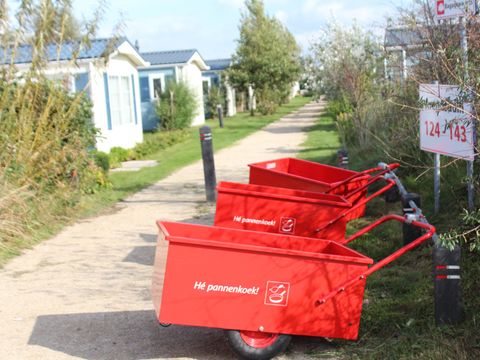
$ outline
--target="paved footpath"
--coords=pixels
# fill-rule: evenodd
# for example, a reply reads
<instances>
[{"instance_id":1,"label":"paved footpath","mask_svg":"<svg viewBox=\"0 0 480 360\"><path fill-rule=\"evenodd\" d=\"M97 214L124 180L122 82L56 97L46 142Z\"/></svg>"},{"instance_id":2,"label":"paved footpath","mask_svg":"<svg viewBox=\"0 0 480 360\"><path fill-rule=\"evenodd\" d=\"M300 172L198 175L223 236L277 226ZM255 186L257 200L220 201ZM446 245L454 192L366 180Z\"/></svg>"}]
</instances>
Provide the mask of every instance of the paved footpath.
<instances>
[{"instance_id":1,"label":"paved footpath","mask_svg":"<svg viewBox=\"0 0 480 360\"><path fill-rule=\"evenodd\" d=\"M213 207L206 205L203 184L203 171L201 161L175 172L167 178L117 204L108 214L80 221L10 262L0 273L0 359L69 359L73 358L92 359L230 359L234 358L224 339L222 330L175 326L161 328L156 322L149 290L157 231L155 223L157 219L212 224ZM216 154L217 179L244 182L248 181L248 163L282 157L295 156L306 137L304 130L312 125L322 109L322 105L312 103L274 123ZM324 346L323 340L312 338L295 338L288 353L278 358L303 359L308 357L304 354Z\"/></svg>"}]
</instances>

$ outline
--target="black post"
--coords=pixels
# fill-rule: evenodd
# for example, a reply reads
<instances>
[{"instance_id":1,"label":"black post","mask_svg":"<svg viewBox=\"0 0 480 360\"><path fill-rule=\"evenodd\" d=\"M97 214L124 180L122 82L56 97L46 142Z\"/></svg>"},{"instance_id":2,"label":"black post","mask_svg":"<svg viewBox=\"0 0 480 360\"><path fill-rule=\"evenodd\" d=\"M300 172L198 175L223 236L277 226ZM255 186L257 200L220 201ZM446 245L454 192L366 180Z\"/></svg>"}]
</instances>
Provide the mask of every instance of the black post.
<instances>
[{"instance_id":1,"label":"black post","mask_svg":"<svg viewBox=\"0 0 480 360\"><path fill-rule=\"evenodd\" d=\"M203 163L205 184L206 196L208 202L215 202L216 198L216 194L215 190L216 186L216 179L214 159L213 153L212 134L210 127L204 126L199 129Z\"/></svg>"},{"instance_id":2,"label":"black post","mask_svg":"<svg viewBox=\"0 0 480 360\"><path fill-rule=\"evenodd\" d=\"M344 149L341 149L337 151L337 159L338 167L346 169L348 169L348 165L349 161L348 156L348 151Z\"/></svg>"},{"instance_id":3,"label":"black post","mask_svg":"<svg viewBox=\"0 0 480 360\"><path fill-rule=\"evenodd\" d=\"M220 128L223 128L224 127L223 120L223 112L222 107L221 105L217 105L217 110L219 121Z\"/></svg>"},{"instance_id":4,"label":"black post","mask_svg":"<svg viewBox=\"0 0 480 360\"><path fill-rule=\"evenodd\" d=\"M435 245L433 249L434 276L435 290L435 320L437 325L453 325L458 324L463 320L464 312L461 294L461 278L460 274L461 248L457 246L451 251L439 245Z\"/></svg>"},{"instance_id":5,"label":"black post","mask_svg":"<svg viewBox=\"0 0 480 360\"><path fill-rule=\"evenodd\" d=\"M421 228L413 226L407 223L403 223L403 234L404 246L410 243L422 235L422 231ZM409 202L414 201L418 208L421 208L421 198L419 194L413 193L408 193L402 198L403 210L404 215L410 214L414 214L414 209L411 208Z\"/></svg>"}]
</instances>

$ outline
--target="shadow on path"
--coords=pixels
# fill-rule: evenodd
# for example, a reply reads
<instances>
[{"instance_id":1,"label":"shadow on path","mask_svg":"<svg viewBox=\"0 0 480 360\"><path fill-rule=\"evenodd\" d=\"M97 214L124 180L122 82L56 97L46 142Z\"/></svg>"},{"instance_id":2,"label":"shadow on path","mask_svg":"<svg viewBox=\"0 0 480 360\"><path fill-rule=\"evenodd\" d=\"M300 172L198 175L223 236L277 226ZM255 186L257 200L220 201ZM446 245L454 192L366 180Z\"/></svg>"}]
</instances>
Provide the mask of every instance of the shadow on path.
<instances>
[{"instance_id":1,"label":"shadow on path","mask_svg":"<svg viewBox=\"0 0 480 360\"><path fill-rule=\"evenodd\" d=\"M174 326L163 328L157 322L154 311L142 311L106 312L77 314L47 315L38 317L28 343L32 345L37 345L70 355L86 359L115 359L122 360L188 357L198 359L234 359L221 330L216 329Z\"/></svg>"}]
</instances>

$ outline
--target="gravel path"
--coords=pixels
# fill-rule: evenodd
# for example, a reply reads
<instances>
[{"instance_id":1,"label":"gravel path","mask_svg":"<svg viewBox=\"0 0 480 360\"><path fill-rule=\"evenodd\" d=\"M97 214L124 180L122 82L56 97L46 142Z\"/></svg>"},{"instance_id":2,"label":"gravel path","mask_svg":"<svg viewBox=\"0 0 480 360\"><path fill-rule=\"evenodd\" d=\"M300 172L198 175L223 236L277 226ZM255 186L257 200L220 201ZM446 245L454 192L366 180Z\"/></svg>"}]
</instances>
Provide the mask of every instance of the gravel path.
<instances>
[{"instance_id":1,"label":"gravel path","mask_svg":"<svg viewBox=\"0 0 480 360\"><path fill-rule=\"evenodd\" d=\"M10 262L0 273L0 359L164 359L168 358L215 359L229 359L233 358L220 330L175 326L161 329L156 322L149 291L156 237L155 221L159 219L211 224L213 207L206 205L203 184L203 171L201 161L177 171L167 178L117 204L110 213L81 221L67 228L58 235ZM295 155L305 139L305 129L312 125L322 109L322 104L309 104L297 112L289 115L216 154L217 179L244 182L248 180L248 163ZM288 353L279 358L309 358L303 354L325 346L324 340L312 338L295 338Z\"/></svg>"}]
</instances>

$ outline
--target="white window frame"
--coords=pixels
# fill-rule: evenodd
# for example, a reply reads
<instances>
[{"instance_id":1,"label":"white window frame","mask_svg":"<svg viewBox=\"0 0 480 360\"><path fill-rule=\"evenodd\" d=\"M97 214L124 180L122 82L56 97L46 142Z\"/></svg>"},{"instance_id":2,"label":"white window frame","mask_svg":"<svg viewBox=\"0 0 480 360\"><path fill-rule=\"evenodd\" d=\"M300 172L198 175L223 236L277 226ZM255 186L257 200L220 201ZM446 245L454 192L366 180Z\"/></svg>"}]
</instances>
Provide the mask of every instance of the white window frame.
<instances>
[{"instance_id":1,"label":"white window frame","mask_svg":"<svg viewBox=\"0 0 480 360\"><path fill-rule=\"evenodd\" d=\"M206 82L208 83L208 95L210 92L212 87L212 83L211 78L206 76L202 76L202 95L203 93L203 83Z\"/></svg>"},{"instance_id":2,"label":"white window frame","mask_svg":"<svg viewBox=\"0 0 480 360\"><path fill-rule=\"evenodd\" d=\"M65 71L61 72L47 72L45 73L45 77L50 81L54 82L59 85L63 88L67 90L70 94L74 94L76 92L75 85L75 74L73 74L69 72L63 72ZM65 83L68 82L68 84Z\"/></svg>"},{"instance_id":3,"label":"white window frame","mask_svg":"<svg viewBox=\"0 0 480 360\"><path fill-rule=\"evenodd\" d=\"M112 129L115 127L128 125L127 126L135 124L134 103L133 104L134 98L132 91L133 87L132 86L132 79L131 74L119 74L113 73L115 74L108 74L109 101L111 122ZM130 97L129 95L130 103L129 105L130 109L130 122L122 122L122 118L118 119L114 119L114 112L112 108L112 95L113 85L110 78L118 78L121 84L121 77L127 78L128 84L128 88L130 92ZM122 103L124 99L120 99L120 103ZM115 120L120 120L116 122Z\"/></svg>"},{"instance_id":4,"label":"white window frame","mask_svg":"<svg viewBox=\"0 0 480 360\"><path fill-rule=\"evenodd\" d=\"M154 80L160 79L162 91L163 93L165 90L165 85L166 87L165 80L165 75L162 73L158 73L160 74L149 74L149 86L150 98L151 100L155 100L157 99L156 95L154 91Z\"/></svg>"}]
</instances>

